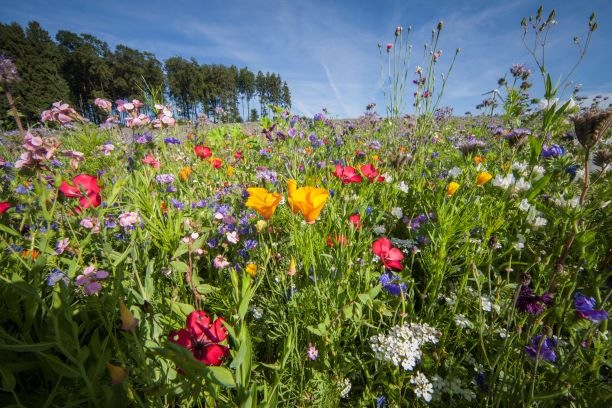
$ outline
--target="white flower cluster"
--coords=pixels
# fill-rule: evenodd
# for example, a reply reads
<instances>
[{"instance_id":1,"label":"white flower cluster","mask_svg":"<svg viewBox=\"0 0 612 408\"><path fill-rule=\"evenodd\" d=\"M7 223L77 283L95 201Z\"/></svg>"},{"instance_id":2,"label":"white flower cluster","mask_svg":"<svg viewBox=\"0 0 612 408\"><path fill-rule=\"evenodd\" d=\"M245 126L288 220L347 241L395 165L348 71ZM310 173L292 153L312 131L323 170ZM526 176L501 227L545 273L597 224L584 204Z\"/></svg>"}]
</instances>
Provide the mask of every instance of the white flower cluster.
<instances>
[{"instance_id":1,"label":"white flower cluster","mask_svg":"<svg viewBox=\"0 0 612 408\"><path fill-rule=\"evenodd\" d=\"M416 375L411 376L410 383L415 386L414 391L417 397L421 398L427 402L431 402L433 392L434 390L432 385L426 377L425 375L418 371L414 374Z\"/></svg>"},{"instance_id":2,"label":"white flower cluster","mask_svg":"<svg viewBox=\"0 0 612 408\"><path fill-rule=\"evenodd\" d=\"M433 387L437 395L444 393L449 394L453 396L458 396L468 401L472 401L477 397L474 391L470 389L461 387L461 382L458 378L446 379L436 375L432 379Z\"/></svg>"},{"instance_id":3,"label":"white flower cluster","mask_svg":"<svg viewBox=\"0 0 612 408\"><path fill-rule=\"evenodd\" d=\"M454 316L454 321L457 326L461 328L472 328L473 326L472 322L468 319L467 319L465 315L461 314L458 314Z\"/></svg>"},{"instance_id":4,"label":"white flower cluster","mask_svg":"<svg viewBox=\"0 0 612 408\"><path fill-rule=\"evenodd\" d=\"M400 181L400 183L398 185L398 189L403 192L406 193L409 191L409 187L404 181Z\"/></svg>"},{"instance_id":5,"label":"white flower cluster","mask_svg":"<svg viewBox=\"0 0 612 408\"><path fill-rule=\"evenodd\" d=\"M462 173L462 169L461 169L457 167L452 167L448 172L448 176L451 178L455 179Z\"/></svg>"},{"instance_id":6,"label":"white flower cluster","mask_svg":"<svg viewBox=\"0 0 612 408\"><path fill-rule=\"evenodd\" d=\"M403 217L403 212L401 208L399 207L394 207L391 212L391 213L395 218L400 219Z\"/></svg>"},{"instance_id":7,"label":"white flower cluster","mask_svg":"<svg viewBox=\"0 0 612 408\"><path fill-rule=\"evenodd\" d=\"M345 399L348 395L351 389L352 385L349 379L345 378L337 384L340 391L340 397Z\"/></svg>"},{"instance_id":8,"label":"white flower cluster","mask_svg":"<svg viewBox=\"0 0 612 408\"><path fill-rule=\"evenodd\" d=\"M378 358L384 360L392 362L396 366L401 366L406 370L411 371L420 359L422 355L421 346L427 343L437 343L439 335L436 329L426 324L409 323L402 326L394 326L387 335L374 335L370 340L372 349Z\"/></svg>"}]
</instances>

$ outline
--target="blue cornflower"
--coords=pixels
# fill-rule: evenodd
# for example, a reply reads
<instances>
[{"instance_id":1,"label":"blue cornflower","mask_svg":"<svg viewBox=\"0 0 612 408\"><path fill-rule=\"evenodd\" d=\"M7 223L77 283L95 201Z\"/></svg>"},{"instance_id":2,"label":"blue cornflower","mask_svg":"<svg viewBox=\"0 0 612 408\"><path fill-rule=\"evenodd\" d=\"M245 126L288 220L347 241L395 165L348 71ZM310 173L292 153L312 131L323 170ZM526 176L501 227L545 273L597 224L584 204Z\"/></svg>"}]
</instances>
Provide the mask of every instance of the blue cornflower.
<instances>
[{"instance_id":1,"label":"blue cornflower","mask_svg":"<svg viewBox=\"0 0 612 408\"><path fill-rule=\"evenodd\" d=\"M66 286L68 286L70 281L66 274L60 270L56 268L51 271L51 272L47 277L46 282L48 286L53 286L57 283L59 282L63 282Z\"/></svg>"},{"instance_id":2,"label":"blue cornflower","mask_svg":"<svg viewBox=\"0 0 612 408\"><path fill-rule=\"evenodd\" d=\"M593 297L589 297L585 296L578 291L574 296L574 307L578 315L579 316L584 319L587 319L595 323L599 323L600 322L608 319L608 312L602 309L595 310L596 301Z\"/></svg>"},{"instance_id":3,"label":"blue cornflower","mask_svg":"<svg viewBox=\"0 0 612 408\"><path fill-rule=\"evenodd\" d=\"M28 188L23 185L18 185L14 190L15 193L23 195L29 194L32 189L32 187Z\"/></svg>"},{"instance_id":4,"label":"blue cornflower","mask_svg":"<svg viewBox=\"0 0 612 408\"><path fill-rule=\"evenodd\" d=\"M181 142L179 139L172 137L166 137L168 138L164 138L164 143L169 144L174 144L178 145L182 143Z\"/></svg>"},{"instance_id":5,"label":"blue cornflower","mask_svg":"<svg viewBox=\"0 0 612 408\"><path fill-rule=\"evenodd\" d=\"M553 338L545 338L542 342L542 335L537 335L531 339L531 346L526 346L525 351L528 356L534 359L542 357L541 358L552 363L556 361L557 356L555 352L555 348L557 345L557 340Z\"/></svg>"},{"instance_id":6,"label":"blue cornflower","mask_svg":"<svg viewBox=\"0 0 612 408\"><path fill-rule=\"evenodd\" d=\"M246 250L251 250L256 248L258 244L258 241L256 240L247 239L245 242L245 246L244 244Z\"/></svg>"},{"instance_id":7,"label":"blue cornflower","mask_svg":"<svg viewBox=\"0 0 612 408\"><path fill-rule=\"evenodd\" d=\"M170 199L170 200L173 206L179 210L183 210L184 208L184 203L183 203L180 201L173 198Z\"/></svg>"},{"instance_id":8,"label":"blue cornflower","mask_svg":"<svg viewBox=\"0 0 612 408\"><path fill-rule=\"evenodd\" d=\"M383 408L386 406L387 402L387 399L383 394L376 399L376 408Z\"/></svg>"},{"instance_id":9,"label":"blue cornflower","mask_svg":"<svg viewBox=\"0 0 612 408\"><path fill-rule=\"evenodd\" d=\"M542 158L556 158L564 156L566 152L565 148L556 144L553 145L549 147L544 146L542 149L541 154Z\"/></svg>"},{"instance_id":10,"label":"blue cornflower","mask_svg":"<svg viewBox=\"0 0 612 408\"><path fill-rule=\"evenodd\" d=\"M399 276L390 271L388 271L380 276L379 281L383 288L390 294L394 296L398 296L403 293L404 295L406 292L406 284L402 282L403 283L394 283L400 280Z\"/></svg>"}]
</instances>

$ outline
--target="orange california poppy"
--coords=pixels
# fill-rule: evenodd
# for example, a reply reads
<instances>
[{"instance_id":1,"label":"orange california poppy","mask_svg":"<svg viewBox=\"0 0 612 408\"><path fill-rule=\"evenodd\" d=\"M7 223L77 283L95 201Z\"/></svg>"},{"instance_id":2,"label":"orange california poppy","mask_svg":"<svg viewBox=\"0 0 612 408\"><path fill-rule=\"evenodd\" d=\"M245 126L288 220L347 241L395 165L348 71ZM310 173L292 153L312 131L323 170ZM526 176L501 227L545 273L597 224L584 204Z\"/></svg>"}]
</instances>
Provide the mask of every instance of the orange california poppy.
<instances>
[{"instance_id":1,"label":"orange california poppy","mask_svg":"<svg viewBox=\"0 0 612 408\"><path fill-rule=\"evenodd\" d=\"M301 213L304 217L307 223L314 223L316 219L319 215L329 195L328 190L321 188L317 188L309 186L297 188L297 183L293 178L288 181L288 201L293 213Z\"/></svg>"},{"instance_id":2,"label":"orange california poppy","mask_svg":"<svg viewBox=\"0 0 612 408\"><path fill-rule=\"evenodd\" d=\"M271 193L265 188L254 187L246 189L250 196L249 197L245 205L250 208L255 209L259 213L267 220L273 215L277 206L282 199L282 195L278 193Z\"/></svg>"}]
</instances>

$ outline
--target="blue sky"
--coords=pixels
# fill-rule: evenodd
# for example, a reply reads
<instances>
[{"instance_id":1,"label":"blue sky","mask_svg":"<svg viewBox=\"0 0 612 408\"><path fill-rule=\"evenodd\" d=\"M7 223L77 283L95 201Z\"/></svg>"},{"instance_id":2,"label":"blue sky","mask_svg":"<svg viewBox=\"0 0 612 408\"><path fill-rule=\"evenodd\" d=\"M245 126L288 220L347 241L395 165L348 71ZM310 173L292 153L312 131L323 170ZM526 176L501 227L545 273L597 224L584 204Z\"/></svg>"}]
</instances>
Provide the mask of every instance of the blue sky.
<instances>
[{"instance_id":1,"label":"blue sky","mask_svg":"<svg viewBox=\"0 0 612 408\"><path fill-rule=\"evenodd\" d=\"M597 12L600 28L595 32L587 56L570 79L582 85L584 95L612 94L612 2L608 0L576 1L498 1L488 0L456 1L440 0L436 1L406 0L389 1L253 0L122 1L27 0L13 3L0 11L0 21L6 23L15 21L24 25L35 19L53 36L60 29L92 34L113 46L121 44L153 53L162 61L171 56L193 57L201 63L217 63L279 73L289 84L292 94L294 112L311 116L325 106L334 117L357 117L369 102L376 102L378 112L384 114L386 105L382 90L381 64L386 65L386 59L381 61L378 45L393 41L395 26L412 27L413 56L410 62L408 79L412 81L415 65L423 65L422 48L439 20L445 21L439 48L443 51L439 73L444 72L457 47L461 49L441 103L454 108L456 114L475 111L475 106L484 98L482 94L496 87L498 78L504 75L513 63L525 63L534 71L532 96L542 96L541 77L535 72L536 66L522 43L521 18L535 13L538 5L543 3L546 16L553 7L557 10L557 25L551 32L546 64L554 80L568 73L575 62L578 54L571 40L576 35L585 38L591 11ZM409 83L406 100L411 101L413 89ZM410 101L405 111L411 112Z\"/></svg>"}]
</instances>

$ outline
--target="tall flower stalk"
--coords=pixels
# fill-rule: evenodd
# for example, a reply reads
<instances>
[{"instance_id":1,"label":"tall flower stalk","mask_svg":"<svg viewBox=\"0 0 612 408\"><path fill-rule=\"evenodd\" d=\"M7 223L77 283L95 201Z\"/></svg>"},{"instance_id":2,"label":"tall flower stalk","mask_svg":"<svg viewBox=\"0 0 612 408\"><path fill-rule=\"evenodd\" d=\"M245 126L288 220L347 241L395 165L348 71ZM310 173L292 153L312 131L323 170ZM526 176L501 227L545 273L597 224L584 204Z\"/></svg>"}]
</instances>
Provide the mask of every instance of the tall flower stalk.
<instances>
[{"instance_id":1,"label":"tall flower stalk","mask_svg":"<svg viewBox=\"0 0 612 408\"><path fill-rule=\"evenodd\" d=\"M18 83L21 79L15 66L12 60L0 53L0 84L2 87L6 96L7 100L18 128L22 137L25 138L25 132L20 119L19 114L16 108L13 97L10 91L10 85Z\"/></svg>"}]
</instances>

